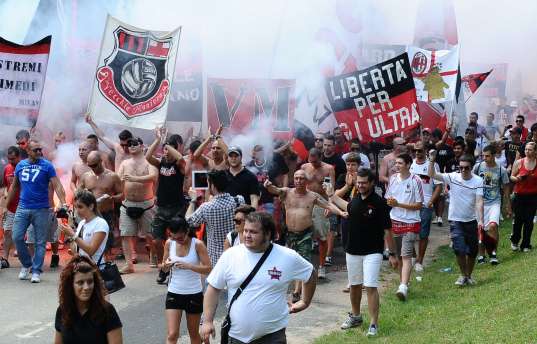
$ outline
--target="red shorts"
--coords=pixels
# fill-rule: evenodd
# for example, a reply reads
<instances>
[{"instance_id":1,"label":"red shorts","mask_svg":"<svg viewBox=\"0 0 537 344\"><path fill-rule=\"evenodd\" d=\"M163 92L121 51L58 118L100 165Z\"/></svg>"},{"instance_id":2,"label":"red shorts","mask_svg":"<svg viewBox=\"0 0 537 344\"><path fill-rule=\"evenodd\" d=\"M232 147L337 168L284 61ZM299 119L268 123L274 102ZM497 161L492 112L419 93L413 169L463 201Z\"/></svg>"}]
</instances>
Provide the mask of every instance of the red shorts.
<instances>
[{"instance_id":1,"label":"red shorts","mask_svg":"<svg viewBox=\"0 0 537 344\"><path fill-rule=\"evenodd\" d=\"M403 234L409 232L419 233L421 228L420 223L421 222L413 223L406 223L394 220L392 220L392 230L394 234Z\"/></svg>"}]
</instances>

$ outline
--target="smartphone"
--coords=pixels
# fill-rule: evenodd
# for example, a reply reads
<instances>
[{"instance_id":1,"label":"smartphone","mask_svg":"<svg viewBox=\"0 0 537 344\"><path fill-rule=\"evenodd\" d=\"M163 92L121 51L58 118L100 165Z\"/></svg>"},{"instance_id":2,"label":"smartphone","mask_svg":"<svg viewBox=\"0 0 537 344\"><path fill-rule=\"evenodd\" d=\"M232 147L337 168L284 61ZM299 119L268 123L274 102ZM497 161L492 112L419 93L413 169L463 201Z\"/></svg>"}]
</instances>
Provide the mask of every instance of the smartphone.
<instances>
[{"instance_id":1,"label":"smartphone","mask_svg":"<svg viewBox=\"0 0 537 344\"><path fill-rule=\"evenodd\" d=\"M329 177L324 177L324 183L328 184L331 183L331 178Z\"/></svg>"},{"instance_id":2,"label":"smartphone","mask_svg":"<svg viewBox=\"0 0 537 344\"><path fill-rule=\"evenodd\" d=\"M208 172L206 171L192 171L192 185L193 189L203 190L208 189Z\"/></svg>"}]
</instances>

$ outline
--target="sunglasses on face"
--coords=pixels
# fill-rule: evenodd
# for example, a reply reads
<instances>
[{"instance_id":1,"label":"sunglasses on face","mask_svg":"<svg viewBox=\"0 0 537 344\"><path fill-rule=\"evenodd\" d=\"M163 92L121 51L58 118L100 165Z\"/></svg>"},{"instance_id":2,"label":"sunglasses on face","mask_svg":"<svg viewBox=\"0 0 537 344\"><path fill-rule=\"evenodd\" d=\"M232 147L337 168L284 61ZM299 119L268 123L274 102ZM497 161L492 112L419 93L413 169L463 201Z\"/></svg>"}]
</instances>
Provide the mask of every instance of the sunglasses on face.
<instances>
[{"instance_id":1,"label":"sunglasses on face","mask_svg":"<svg viewBox=\"0 0 537 344\"><path fill-rule=\"evenodd\" d=\"M42 148L33 148L32 151L33 152L35 153L42 152Z\"/></svg>"},{"instance_id":2,"label":"sunglasses on face","mask_svg":"<svg viewBox=\"0 0 537 344\"><path fill-rule=\"evenodd\" d=\"M463 171L470 170L471 168L471 166L459 166L460 170Z\"/></svg>"},{"instance_id":3,"label":"sunglasses on face","mask_svg":"<svg viewBox=\"0 0 537 344\"><path fill-rule=\"evenodd\" d=\"M315 138L316 143L318 141L323 141L323 139L321 138Z\"/></svg>"},{"instance_id":4,"label":"sunglasses on face","mask_svg":"<svg viewBox=\"0 0 537 344\"><path fill-rule=\"evenodd\" d=\"M140 145L139 142L135 141L131 142L130 141L127 145L127 147L136 147Z\"/></svg>"},{"instance_id":5,"label":"sunglasses on face","mask_svg":"<svg viewBox=\"0 0 537 344\"><path fill-rule=\"evenodd\" d=\"M238 225L242 223L243 223L244 220L235 218L234 220L233 218L234 223Z\"/></svg>"}]
</instances>

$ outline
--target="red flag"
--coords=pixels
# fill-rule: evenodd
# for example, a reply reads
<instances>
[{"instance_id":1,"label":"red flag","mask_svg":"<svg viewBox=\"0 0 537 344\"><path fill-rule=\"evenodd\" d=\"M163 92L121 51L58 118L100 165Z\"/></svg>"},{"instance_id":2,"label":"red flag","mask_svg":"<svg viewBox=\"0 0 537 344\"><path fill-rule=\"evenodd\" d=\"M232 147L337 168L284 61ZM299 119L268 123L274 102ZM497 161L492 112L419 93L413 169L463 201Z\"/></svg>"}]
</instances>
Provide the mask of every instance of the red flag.
<instances>
[{"instance_id":1,"label":"red flag","mask_svg":"<svg viewBox=\"0 0 537 344\"><path fill-rule=\"evenodd\" d=\"M477 90L491 73L492 69L491 70L485 73L480 73L472 74L465 76L461 79L464 88L465 94L465 99L468 100Z\"/></svg>"}]
</instances>

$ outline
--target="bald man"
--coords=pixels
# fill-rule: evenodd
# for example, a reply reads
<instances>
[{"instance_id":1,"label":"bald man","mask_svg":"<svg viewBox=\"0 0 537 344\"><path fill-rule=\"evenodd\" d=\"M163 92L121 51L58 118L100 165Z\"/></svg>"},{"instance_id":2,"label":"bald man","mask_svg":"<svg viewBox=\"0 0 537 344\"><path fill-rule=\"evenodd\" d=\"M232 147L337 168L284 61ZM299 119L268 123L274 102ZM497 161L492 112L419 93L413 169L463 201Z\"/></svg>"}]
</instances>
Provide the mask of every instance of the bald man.
<instances>
[{"instance_id":1,"label":"bald man","mask_svg":"<svg viewBox=\"0 0 537 344\"><path fill-rule=\"evenodd\" d=\"M78 150L79 153L80 161L75 163L72 168L71 177L70 188L73 193L75 193L77 189L80 182L80 177L85 173L91 170L88 166L87 160L89 152L91 151L89 142L83 141L85 142L80 143Z\"/></svg>"},{"instance_id":2,"label":"bald man","mask_svg":"<svg viewBox=\"0 0 537 344\"><path fill-rule=\"evenodd\" d=\"M404 139L400 137L395 137L393 141L393 151L382 158L379 171L379 181L387 186L392 175L396 173L395 164L396 157L401 154L407 152L406 144Z\"/></svg>"}]
</instances>

